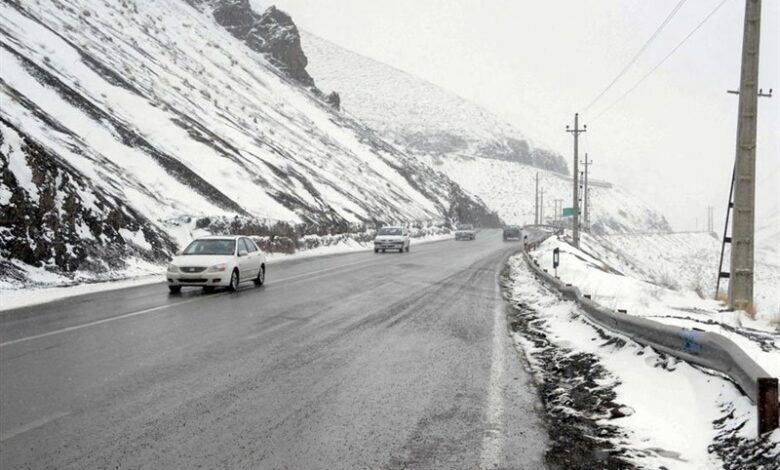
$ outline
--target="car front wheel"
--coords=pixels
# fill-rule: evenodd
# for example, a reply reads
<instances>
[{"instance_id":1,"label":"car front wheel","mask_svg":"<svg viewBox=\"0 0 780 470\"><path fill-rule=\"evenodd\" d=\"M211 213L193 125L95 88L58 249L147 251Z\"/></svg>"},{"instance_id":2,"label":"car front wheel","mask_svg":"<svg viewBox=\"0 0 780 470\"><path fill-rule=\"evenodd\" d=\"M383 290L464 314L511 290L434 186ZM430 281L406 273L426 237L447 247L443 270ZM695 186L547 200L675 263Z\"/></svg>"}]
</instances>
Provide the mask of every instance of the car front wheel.
<instances>
[{"instance_id":1,"label":"car front wheel","mask_svg":"<svg viewBox=\"0 0 780 470\"><path fill-rule=\"evenodd\" d=\"M234 269L231 275L230 282L228 288L230 291L234 291L234 292L238 290L239 280L239 274L237 269Z\"/></svg>"},{"instance_id":2,"label":"car front wheel","mask_svg":"<svg viewBox=\"0 0 780 470\"><path fill-rule=\"evenodd\" d=\"M170 293L175 294L180 293L181 291L181 286L177 286L169 285L169 289Z\"/></svg>"}]
</instances>

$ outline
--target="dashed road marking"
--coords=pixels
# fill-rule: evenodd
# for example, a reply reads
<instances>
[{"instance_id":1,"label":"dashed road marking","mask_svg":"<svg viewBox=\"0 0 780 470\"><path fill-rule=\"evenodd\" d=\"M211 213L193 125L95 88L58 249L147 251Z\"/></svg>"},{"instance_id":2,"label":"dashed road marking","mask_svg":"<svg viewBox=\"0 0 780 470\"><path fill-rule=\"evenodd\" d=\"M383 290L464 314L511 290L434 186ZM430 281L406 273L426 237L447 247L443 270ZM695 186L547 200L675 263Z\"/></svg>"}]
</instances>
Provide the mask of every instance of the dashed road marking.
<instances>
[{"instance_id":1,"label":"dashed road marking","mask_svg":"<svg viewBox=\"0 0 780 470\"><path fill-rule=\"evenodd\" d=\"M0 433L0 442L3 442L16 436L42 426L62 417L69 415L70 411L63 411L61 412L56 412L42 417L31 422L6 432Z\"/></svg>"}]
</instances>

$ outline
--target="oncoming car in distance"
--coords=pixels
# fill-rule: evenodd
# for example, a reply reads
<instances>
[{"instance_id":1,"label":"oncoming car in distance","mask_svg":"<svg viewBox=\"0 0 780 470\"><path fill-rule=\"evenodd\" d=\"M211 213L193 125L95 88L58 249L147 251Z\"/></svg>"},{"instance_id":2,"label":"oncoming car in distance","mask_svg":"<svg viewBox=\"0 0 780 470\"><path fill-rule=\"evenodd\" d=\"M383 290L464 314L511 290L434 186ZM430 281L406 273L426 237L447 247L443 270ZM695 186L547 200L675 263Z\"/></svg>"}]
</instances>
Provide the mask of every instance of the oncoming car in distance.
<instances>
[{"instance_id":1,"label":"oncoming car in distance","mask_svg":"<svg viewBox=\"0 0 780 470\"><path fill-rule=\"evenodd\" d=\"M230 290L234 291L238 289L240 283L252 281L258 286L262 285L265 281L266 268L264 255L250 238L242 236L214 236L195 239L172 260L167 269L166 275L169 289L171 293L179 293L183 286L199 286L206 290L211 290L217 287L226 287Z\"/></svg>"},{"instance_id":2,"label":"oncoming car in distance","mask_svg":"<svg viewBox=\"0 0 780 470\"><path fill-rule=\"evenodd\" d=\"M514 225L509 225L504 227L503 232L503 240L506 241L513 239L519 240L522 239L522 230L520 226Z\"/></svg>"},{"instance_id":3,"label":"oncoming car in distance","mask_svg":"<svg viewBox=\"0 0 780 470\"><path fill-rule=\"evenodd\" d=\"M399 253L408 252L410 251L410 239L408 231L403 227L383 227L378 230L374 240L374 253L383 252L387 250L398 250Z\"/></svg>"},{"instance_id":4,"label":"oncoming car in distance","mask_svg":"<svg viewBox=\"0 0 780 470\"><path fill-rule=\"evenodd\" d=\"M476 236L476 231L473 225L469 224L465 224L456 226L455 236L455 240L475 240Z\"/></svg>"}]
</instances>

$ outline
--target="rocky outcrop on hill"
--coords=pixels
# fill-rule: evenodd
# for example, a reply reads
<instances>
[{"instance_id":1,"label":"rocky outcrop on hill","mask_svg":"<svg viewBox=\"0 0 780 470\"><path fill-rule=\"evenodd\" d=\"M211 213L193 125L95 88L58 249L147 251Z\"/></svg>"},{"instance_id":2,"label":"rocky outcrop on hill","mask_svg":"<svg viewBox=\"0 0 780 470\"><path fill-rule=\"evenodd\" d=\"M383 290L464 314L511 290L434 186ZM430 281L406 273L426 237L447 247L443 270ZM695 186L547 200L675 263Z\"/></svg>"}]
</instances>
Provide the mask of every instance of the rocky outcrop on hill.
<instances>
[{"instance_id":1,"label":"rocky outcrop on hill","mask_svg":"<svg viewBox=\"0 0 780 470\"><path fill-rule=\"evenodd\" d=\"M314 87L314 81L306 70L308 60L301 46L300 36L297 27L288 14L272 6L260 15L252 9L249 0L216 0L213 5L213 15L216 21L234 36L243 41L252 49L268 56L273 64L295 81L307 87Z\"/></svg>"},{"instance_id":2,"label":"rocky outcrop on hill","mask_svg":"<svg viewBox=\"0 0 780 470\"><path fill-rule=\"evenodd\" d=\"M562 174L568 174L568 168L565 159L559 154L553 151L540 148L532 148L526 140L517 139L509 137L503 140L495 141L485 144L479 148L479 157L510 161L524 164Z\"/></svg>"},{"instance_id":3,"label":"rocky outcrop on hill","mask_svg":"<svg viewBox=\"0 0 780 470\"><path fill-rule=\"evenodd\" d=\"M172 240L122 200L107 194L59 157L15 128L10 122L0 118L0 203L4 209L0 213L0 253L4 260L17 260L33 267L44 267L63 273L84 270L99 272L124 268L127 257L134 257L154 262L163 262L176 247ZM5 276L19 269L9 262L4 262L0 267Z\"/></svg>"},{"instance_id":4,"label":"rocky outcrop on hill","mask_svg":"<svg viewBox=\"0 0 780 470\"><path fill-rule=\"evenodd\" d=\"M301 31L302 43L310 62L307 68L320 86L340 90L342 106L378 132L385 139L396 144L414 155L438 158L478 158L510 161L561 174L568 174L566 160L560 155L534 143L518 129L487 110L431 83L390 66L347 50L305 31Z\"/></svg>"},{"instance_id":5,"label":"rocky outcrop on hill","mask_svg":"<svg viewBox=\"0 0 780 470\"><path fill-rule=\"evenodd\" d=\"M334 91L330 93L325 97L325 101L332 106L335 110L340 110L340 101L341 103L340 95L336 92Z\"/></svg>"}]
</instances>

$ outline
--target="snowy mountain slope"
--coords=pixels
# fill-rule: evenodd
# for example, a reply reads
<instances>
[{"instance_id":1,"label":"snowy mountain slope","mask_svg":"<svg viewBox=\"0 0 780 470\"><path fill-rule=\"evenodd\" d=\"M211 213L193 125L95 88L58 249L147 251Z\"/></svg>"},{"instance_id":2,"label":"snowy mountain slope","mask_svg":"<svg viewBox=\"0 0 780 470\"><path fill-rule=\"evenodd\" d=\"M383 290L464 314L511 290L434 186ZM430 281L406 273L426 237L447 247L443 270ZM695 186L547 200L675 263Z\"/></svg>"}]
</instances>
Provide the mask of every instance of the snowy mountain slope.
<instances>
[{"instance_id":1,"label":"snowy mountain slope","mask_svg":"<svg viewBox=\"0 0 780 470\"><path fill-rule=\"evenodd\" d=\"M316 227L320 230L341 230L351 225L477 217L498 223L482 204L445 177L387 143L357 121L336 111L309 88L301 85L214 20L212 3L172 0L155 2L47 1L0 3L0 118L2 122L2 182L0 198L3 214L0 248L8 261L68 270L89 265L86 252L55 257L59 226L70 216L69 246L83 244L94 257L110 257L115 265L131 255L158 262L187 236L186 226L198 219L238 217L270 223L279 221ZM53 178L74 203L51 206L41 199L42 188L51 187ZM32 210L49 210L38 217L46 226L38 241L27 216ZM22 255L17 248L22 239L31 244L31 255ZM78 222L91 219L88 231Z\"/></svg>"},{"instance_id":2,"label":"snowy mountain slope","mask_svg":"<svg viewBox=\"0 0 780 470\"><path fill-rule=\"evenodd\" d=\"M774 265L780 266L780 201L775 201L774 205L769 207L762 212L759 212L755 222L755 235L757 252L756 257ZM780 186L780 180L776 181Z\"/></svg>"},{"instance_id":3,"label":"snowy mountain slope","mask_svg":"<svg viewBox=\"0 0 780 470\"><path fill-rule=\"evenodd\" d=\"M442 158L420 157L443 172L469 191L478 195L508 223L531 224L534 220L534 198L536 173L540 175L539 186L544 189L543 215L545 222L555 218L554 209L556 199L561 200L562 207L570 207L572 203L572 179L556 173L542 170L513 162L458 157ZM591 186L591 226L594 233L658 232L671 230L665 218L652 208L629 192L615 186L601 184Z\"/></svg>"},{"instance_id":4,"label":"snowy mountain slope","mask_svg":"<svg viewBox=\"0 0 780 470\"><path fill-rule=\"evenodd\" d=\"M695 291L706 298L714 298L721 244L719 239L707 233L676 233L672 234L617 234L597 238L592 245L600 258L607 260L623 272L632 271L642 280L672 287L682 291ZM754 303L757 311L756 320L770 324L775 323L775 328L780 327L780 292L777 288L780 283L780 263L776 256L759 249L761 256L756 256L754 284ZM727 292L727 280L721 283L721 294ZM724 269L728 269L728 254L727 250Z\"/></svg>"},{"instance_id":5,"label":"snowy mountain slope","mask_svg":"<svg viewBox=\"0 0 780 470\"><path fill-rule=\"evenodd\" d=\"M543 148L536 147L517 129L484 109L430 83L387 65L344 49L313 34L301 31L302 46L309 59L309 71L320 86L339 91L343 108L354 114L388 139L416 153L435 155L458 155L479 156L520 162L562 173L567 173L566 163L561 156Z\"/></svg>"},{"instance_id":6,"label":"snowy mountain slope","mask_svg":"<svg viewBox=\"0 0 780 470\"><path fill-rule=\"evenodd\" d=\"M309 58L309 70L317 83L329 89L338 89L344 109L358 116L384 136L444 173L481 198L508 223L532 223L534 215L534 187L532 181L537 171L542 171L545 194L545 216L553 217L553 200L562 198L564 207L571 206L571 179L566 179L567 167L563 157L530 144L520 131L487 111L419 78L342 48L307 32L302 31L302 44ZM626 191L608 184L593 185L592 198L593 203L592 222L595 232L669 231L670 227L664 217L651 207Z\"/></svg>"}]
</instances>

